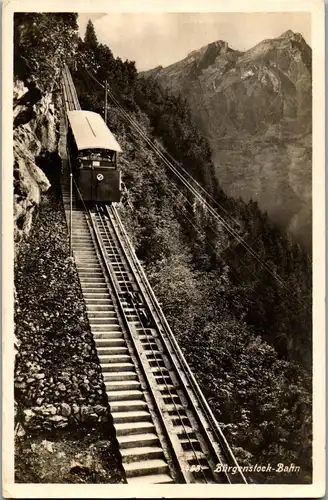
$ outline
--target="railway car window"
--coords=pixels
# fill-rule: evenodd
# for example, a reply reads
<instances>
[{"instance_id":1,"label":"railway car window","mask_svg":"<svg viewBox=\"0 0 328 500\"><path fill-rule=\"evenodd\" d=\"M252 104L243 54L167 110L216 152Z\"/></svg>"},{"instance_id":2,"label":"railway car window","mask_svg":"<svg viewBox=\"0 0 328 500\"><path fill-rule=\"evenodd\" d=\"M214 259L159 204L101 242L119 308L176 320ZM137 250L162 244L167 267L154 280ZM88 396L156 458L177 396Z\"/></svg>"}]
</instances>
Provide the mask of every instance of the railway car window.
<instances>
[{"instance_id":1,"label":"railway car window","mask_svg":"<svg viewBox=\"0 0 328 500\"><path fill-rule=\"evenodd\" d=\"M93 159L98 160L100 159L108 161L114 163L114 157L115 153L113 151L103 150L81 150L78 156L84 159L95 160Z\"/></svg>"}]
</instances>

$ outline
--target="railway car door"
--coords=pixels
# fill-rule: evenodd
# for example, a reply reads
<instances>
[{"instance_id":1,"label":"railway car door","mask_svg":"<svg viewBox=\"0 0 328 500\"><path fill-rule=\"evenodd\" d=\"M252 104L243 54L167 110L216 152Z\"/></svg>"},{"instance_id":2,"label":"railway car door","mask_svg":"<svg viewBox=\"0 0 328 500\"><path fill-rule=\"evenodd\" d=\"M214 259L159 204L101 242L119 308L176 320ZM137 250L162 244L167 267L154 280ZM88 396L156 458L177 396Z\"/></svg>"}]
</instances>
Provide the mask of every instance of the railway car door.
<instances>
[{"instance_id":1,"label":"railway car door","mask_svg":"<svg viewBox=\"0 0 328 500\"><path fill-rule=\"evenodd\" d=\"M82 161L82 167L79 173L79 186L82 196L85 201L92 201L93 199L94 171L92 165L90 165L90 161Z\"/></svg>"},{"instance_id":2,"label":"railway car door","mask_svg":"<svg viewBox=\"0 0 328 500\"><path fill-rule=\"evenodd\" d=\"M116 168L106 166L101 168L96 169L95 174L96 181L95 186L96 191L95 194L96 199L100 202L107 202L107 203L120 201L120 173Z\"/></svg>"},{"instance_id":3,"label":"railway car door","mask_svg":"<svg viewBox=\"0 0 328 500\"><path fill-rule=\"evenodd\" d=\"M94 162L94 190L94 199L99 202L111 203L120 201L120 172L117 168L116 153L108 150L97 163Z\"/></svg>"}]
</instances>

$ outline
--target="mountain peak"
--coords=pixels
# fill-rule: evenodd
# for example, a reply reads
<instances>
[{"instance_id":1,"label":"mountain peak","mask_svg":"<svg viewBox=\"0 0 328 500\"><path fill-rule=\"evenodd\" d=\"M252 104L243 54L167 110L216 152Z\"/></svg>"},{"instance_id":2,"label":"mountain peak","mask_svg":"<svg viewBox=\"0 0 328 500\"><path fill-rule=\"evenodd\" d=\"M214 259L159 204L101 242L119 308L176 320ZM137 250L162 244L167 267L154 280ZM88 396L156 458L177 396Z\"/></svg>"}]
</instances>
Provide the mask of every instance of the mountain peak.
<instances>
[{"instance_id":1,"label":"mountain peak","mask_svg":"<svg viewBox=\"0 0 328 500\"><path fill-rule=\"evenodd\" d=\"M279 38L293 38L295 34L292 30L288 30L281 34Z\"/></svg>"},{"instance_id":2,"label":"mountain peak","mask_svg":"<svg viewBox=\"0 0 328 500\"><path fill-rule=\"evenodd\" d=\"M189 53L185 61L194 61L199 69L205 69L213 64L218 56L222 56L228 53L233 51L229 46L227 42L222 40L219 40L212 42L207 45L200 48Z\"/></svg>"},{"instance_id":3,"label":"mountain peak","mask_svg":"<svg viewBox=\"0 0 328 500\"><path fill-rule=\"evenodd\" d=\"M221 53L224 53L230 50L231 50L226 41L221 40L217 40L217 41L212 42L204 46L199 49L191 51L188 55L187 57L194 56L203 56L207 51L217 52L217 55Z\"/></svg>"},{"instance_id":4,"label":"mountain peak","mask_svg":"<svg viewBox=\"0 0 328 500\"><path fill-rule=\"evenodd\" d=\"M295 32L294 32L291 30L287 30L278 37L276 38L281 39L285 39L296 42L301 43L307 44L301 33Z\"/></svg>"}]
</instances>

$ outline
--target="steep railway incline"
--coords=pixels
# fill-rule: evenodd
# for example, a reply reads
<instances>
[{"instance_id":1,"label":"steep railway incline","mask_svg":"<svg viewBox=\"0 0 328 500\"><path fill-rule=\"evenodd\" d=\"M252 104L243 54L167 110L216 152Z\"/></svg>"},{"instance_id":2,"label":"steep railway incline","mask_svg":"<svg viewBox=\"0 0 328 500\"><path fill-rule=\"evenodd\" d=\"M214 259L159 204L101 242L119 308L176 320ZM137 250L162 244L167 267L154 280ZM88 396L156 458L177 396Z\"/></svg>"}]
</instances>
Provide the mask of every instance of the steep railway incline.
<instances>
[{"instance_id":1,"label":"steep railway incline","mask_svg":"<svg viewBox=\"0 0 328 500\"><path fill-rule=\"evenodd\" d=\"M66 154L65 136L66 128L64 120L61 129L61 152L63 160L63 198L68 225L72 227L72 249L86 305L90 328L94 338L110 408L128 482L133 484L158 483L242 483L247 481L238 469L236 460L201 392L175 340L138 260L135 255L115 207L94 206L88 209L79 198L78 187L71 207L68 177L69 173L69 159ZM63 96L66 110L80 109L72 80L67 69L63 76ZM215 473L217 464L235 467L235 473Z\"/></svg>"},{"instance_id":2,"label":"steep railway incline","mask_svg":"<svg viewBox=\"0 0 328 500\"><path fill-rule=\"evenodd\" d=\"M110 281L106 272L103 261L90 226L90 221L83 211L76 208L73 212L73 225L72 244L74 256L86 305L90 328L93 335L102 372L104 382L119 445L128 482L136 481L140 474L145 482L169 482L173 481L168 464L168 460L162 444L161 430L157 422L153 417L154 413L152 399L143 376L140 365L134 353L132 344L128 337L125 326L121 319ZM69 193L63 191L64 204L67 208L69 201Z\"/></svg>"}]
</instances>

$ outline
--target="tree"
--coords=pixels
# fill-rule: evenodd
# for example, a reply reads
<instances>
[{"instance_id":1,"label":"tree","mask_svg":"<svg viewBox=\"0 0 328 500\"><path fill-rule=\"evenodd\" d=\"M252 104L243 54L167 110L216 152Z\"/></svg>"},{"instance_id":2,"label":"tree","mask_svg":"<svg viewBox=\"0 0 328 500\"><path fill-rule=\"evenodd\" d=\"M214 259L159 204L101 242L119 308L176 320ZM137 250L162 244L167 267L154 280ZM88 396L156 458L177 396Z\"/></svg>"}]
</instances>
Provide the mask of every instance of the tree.
<instances>
[{"instance_id":1,"label":"tree","mask_svg":"<svg viewBox=\"0 0 328 500\"><path fill-rule=\"evenodd\" d=\"M16 13L14 17L14 72L15 76L21 79L26 83L31 80L35 82L40 89L46 91L51 91L60 84L61 72L64 64L71 64L75 59L78 43L77 20L77 13L62 14Z\"/></svg>"},{"instance_id":2,"label":"tree","mask_svg":"<svg viewBox=\"0 0 328 500\"><path fill-rule=\"evenodd\" d=\"M89 18L86 28L84 39L85 45L86 43L87 48L92 49L93 49L97 48L98 44L98 42L94 27L94 26L91 20Z\"/></svg>"}]
</instances>

